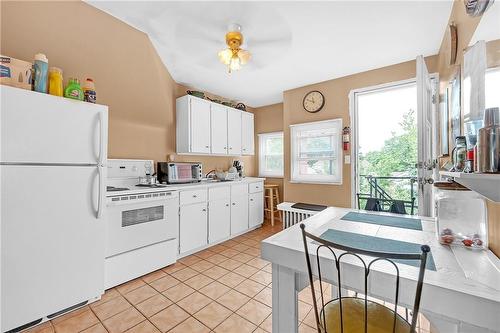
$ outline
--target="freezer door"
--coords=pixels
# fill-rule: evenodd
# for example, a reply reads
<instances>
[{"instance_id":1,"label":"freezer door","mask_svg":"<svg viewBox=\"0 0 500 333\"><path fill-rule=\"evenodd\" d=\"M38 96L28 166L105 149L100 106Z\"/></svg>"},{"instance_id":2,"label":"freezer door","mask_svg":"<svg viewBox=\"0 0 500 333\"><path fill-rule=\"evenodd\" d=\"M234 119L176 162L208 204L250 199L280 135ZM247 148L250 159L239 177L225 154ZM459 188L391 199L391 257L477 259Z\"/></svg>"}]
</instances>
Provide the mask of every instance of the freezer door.
<instances>
[{"instance_id":1,"label":"freezer door","mask_svg":"<svg viewBox=\"0 0 500 333\"><path fill-rule=\"evenodd\" d=\"M103 291L104 271L104 218L96 219L96 213L98 204L99 182L97 167L21 166L1 165L1 266L1 332L9 330L101 295Z\"/></svg>"},{"instance_id":2,"label":"freezer door","mask_svg":"<svg viewBox=\"0 0 500 333\"><path fill-rule=\"evenodd\" d=\"M86 164L105 163L107 156L107 139L108 119L106 106L88 103L6 86L0 86L1 102L0 115L1 139L0 162Z\"/></svg>"}]
</instances>

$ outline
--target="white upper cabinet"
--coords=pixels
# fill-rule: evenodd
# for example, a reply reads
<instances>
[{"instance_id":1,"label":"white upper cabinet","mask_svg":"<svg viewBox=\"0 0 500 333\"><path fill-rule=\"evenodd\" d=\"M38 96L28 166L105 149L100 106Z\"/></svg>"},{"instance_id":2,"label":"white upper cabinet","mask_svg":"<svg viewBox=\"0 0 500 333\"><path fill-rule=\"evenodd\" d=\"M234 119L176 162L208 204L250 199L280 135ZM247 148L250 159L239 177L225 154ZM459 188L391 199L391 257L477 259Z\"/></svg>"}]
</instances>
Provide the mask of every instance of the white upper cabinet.
<instances>
[{"instance_id":1,"label":"white upper cabinet","mask_svg":"<svg viewBox=\"0 0 500 333\"><path fill-rule=\"evenodd\" d=\"M228 135L227 131L228 121L228 112L227 108L221 105L212 104L210 116L211 116L211 154L228 154Z\"/></svg>"},{"instance_id":2,"label":"white upper cabinet","mask_svg":"<svg viewBox=\"0 0 500 333\"><path fill-rule=\"evenodd\" d=\"M254 118L252 113L245 112L189 95L177 98L176 109L176 139L177 153L182 154L215 155L230 155L234 156L243 155L254 155Z\"/></svg>"},{"instance_id":3,"label":"white upper cabinet","mask_svg":"<svg viewBox=\"0 0 500 333\"><path fill-rule=\"evenodd\" d=\"M254 155L254 114L246 112L242 112L242 124L241 129L242 127L241 136L242 140L241 145L242 155Z\"/></svg>"},{"instance_id":4,"label":"white upper cabinet","mask_svg":"<svg viewBox=\"0 0 500 333\"><path fill-rule=\"evenodd\" d=\"M228 109L228 125L227 129L228 141L228 153L231 155L241 155L242 131L242 119L241 112L237 110L232 109Z\"/></svg>"},{"instance_id":5,"label":"white upper cabinet","mask_svg":"<svg viewBox=\"0 0 500 333\"><path fill-rule=\"evenodd\" d=\"M210 153L210 104L202 100L192 99L190 101L190 118L191 126L190 137L191 151L199 153Z\"/></svg>"}]
</instances>

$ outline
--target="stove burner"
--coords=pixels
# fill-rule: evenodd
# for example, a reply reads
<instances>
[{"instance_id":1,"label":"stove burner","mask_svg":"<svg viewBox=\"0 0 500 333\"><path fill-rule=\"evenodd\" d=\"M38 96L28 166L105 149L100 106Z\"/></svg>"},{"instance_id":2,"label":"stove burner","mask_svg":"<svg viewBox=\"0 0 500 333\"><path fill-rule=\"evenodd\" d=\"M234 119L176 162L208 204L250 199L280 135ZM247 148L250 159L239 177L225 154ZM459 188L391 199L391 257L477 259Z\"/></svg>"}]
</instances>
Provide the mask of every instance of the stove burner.
<instances>
[{"instance_id":1,"label":"stove burner","mask_svg":"<svg viewBox=\"0 0 500 333\"><path fill-rule=\"evenodd\" d=\"M106 190L109 192L122 191L130 190L129 188L121 187L107 186Z\"/></svg>"},{"instance_id":2,"label":"stove burner","mask_svg":"<svg viewBox=\"0 0 500 333\"><path fill-rule=\"evenodd\" d=\"M160 188L167 187L167 185L161 184L137 184L136 187L140 187L155 188Z\"/></svg>"}]
</instances>

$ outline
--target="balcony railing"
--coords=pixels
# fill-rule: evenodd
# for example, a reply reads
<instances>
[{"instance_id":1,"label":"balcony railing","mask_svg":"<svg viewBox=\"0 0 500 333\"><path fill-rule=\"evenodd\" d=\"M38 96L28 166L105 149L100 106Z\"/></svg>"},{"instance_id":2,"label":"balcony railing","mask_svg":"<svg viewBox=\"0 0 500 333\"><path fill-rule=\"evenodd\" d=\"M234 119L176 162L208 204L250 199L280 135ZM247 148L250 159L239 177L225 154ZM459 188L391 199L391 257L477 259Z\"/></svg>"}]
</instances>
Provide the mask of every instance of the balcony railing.
<instances>
[{"instance_id":1,"label":"balcony railing","mask_svg":"<svg viewBox=\"0 0 500 333\"><path fill-rule=\"evenodd\" d=\"M416 190L417 178L409 176L384 176L360 175L360 188L367 189L366 193L361 192L357 194L358 196L358 202L359 208L364 208L367 200L371 198L378 200L383 211L389 211L392 204L396 201L402 202L408 213L412 215L417 211L416 196L417 195ZM402 188L408 194L396 197L390 194L391 190L388 188L392 186L386 184L390 182L398 183L400 189ZM363 186L363 182L365 182L366 186ZM408 182L407 185L403 183Z\"/></svg>"}]
</instances>

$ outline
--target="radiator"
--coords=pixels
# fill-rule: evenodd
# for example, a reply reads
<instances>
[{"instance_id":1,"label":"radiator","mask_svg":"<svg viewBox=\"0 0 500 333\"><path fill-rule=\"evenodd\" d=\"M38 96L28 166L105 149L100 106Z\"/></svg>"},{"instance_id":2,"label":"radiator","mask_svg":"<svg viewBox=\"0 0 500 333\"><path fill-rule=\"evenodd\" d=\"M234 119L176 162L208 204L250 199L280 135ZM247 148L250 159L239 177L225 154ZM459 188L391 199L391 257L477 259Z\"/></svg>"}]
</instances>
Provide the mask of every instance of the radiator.
<instances>
[{"instance_id":1,"label":"radiator","mask_svg":"<svg viewBox=\"0 0 500 333\"><path fill-rule=\"evenodd\" d=\"M286 202L278 204L277 208L282 212L283 222L283 229L284 229L301 222L302 221L319 212L314 211L292 208L291 206L295 203Z\"/></svg>"}]
</instances>

